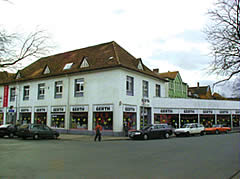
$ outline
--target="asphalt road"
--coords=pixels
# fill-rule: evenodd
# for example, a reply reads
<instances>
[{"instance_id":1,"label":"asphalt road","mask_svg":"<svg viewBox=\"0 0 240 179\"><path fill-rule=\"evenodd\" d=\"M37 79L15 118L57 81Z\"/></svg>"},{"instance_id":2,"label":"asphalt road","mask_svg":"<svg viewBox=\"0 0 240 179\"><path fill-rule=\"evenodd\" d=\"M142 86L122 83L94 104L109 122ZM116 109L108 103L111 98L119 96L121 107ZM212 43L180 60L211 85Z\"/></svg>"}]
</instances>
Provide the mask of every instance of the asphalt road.
<instances>
[{"instance_id":1,"label":"asphalt road","mask_svg":"<svg viewBox=\"0 0 240 179\"><path fill-rule=\"evenodd\" d=\"M136 141L128 140L95 142L91 141L45 140L40 140L36 141L32 140L10 139L0 139L0 179L22 178L24 179L33 178L53 179L96 178L129 178L133 179L146 178L165 178L169 179L173 178L182 179L193 178L226 179L237 173L240 169L240 133L233 133L235 134L186 137L143 141Z\"/></svg>"}]
</instances>

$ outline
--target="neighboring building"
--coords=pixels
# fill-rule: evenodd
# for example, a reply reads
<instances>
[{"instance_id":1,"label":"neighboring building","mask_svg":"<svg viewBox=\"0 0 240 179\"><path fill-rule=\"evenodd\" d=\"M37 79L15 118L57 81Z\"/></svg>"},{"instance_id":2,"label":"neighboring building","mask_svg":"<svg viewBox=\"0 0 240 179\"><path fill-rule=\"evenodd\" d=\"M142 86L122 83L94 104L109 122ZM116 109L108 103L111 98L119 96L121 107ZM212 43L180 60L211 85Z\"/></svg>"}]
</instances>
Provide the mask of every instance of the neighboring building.
<instances>
[{"instance_id":1,"label":"neighboring building","mask_svg":"<svg viewBox=\"0 0 240 179\"><path fill-rule=\"evenodd\" d=\"M17 119L18 123L42 123L52 127L63 132L87 134L93 134L96 124L99 123L103 126L103 132L107 135L122 135L123 125L126 121L130 130L138 129L142 128L148 124L159 123L168 123L176 127L178 127L190 122L207 123L223 123L229 126L238 125L240 120L239 102L231 101L187 99L168 98L168 79L160 76L145 66L141 60L134 57L121 47L115 42L111 42L89 47L42 58L23 69L17 72L14 76L4 73L4 77L0 79L0 115L2 116L4 123L14 122L13 119Z\"/></svg>"},{"instance_id":2,"label":"neighboring building","mask_svg":"<svg viewBox=\"0 0 240 179\"><path fill-rule=\"evenodd\" d=\"M199 86L199 83L197 83L197 87L189 87L188 90L188 97L192 98L205 99L214 99L212 95L211 89L209 85L207 86Z\"/></svg>"},{"instance_id":3,"label":"neighboring building","mask_svg":"<svg viewBox=\"0 0 240 179\"><path fill-rule=\"evenodd\" d=\"M170 72L170 71L163 73L159 73L159 71L158 69L154 69L153 71L158 74L162 78L169 80L168 87L168 96L171 98L187 98L187 84L183 82L179 72L178 71Z\"/></svg>"}]
</instances>

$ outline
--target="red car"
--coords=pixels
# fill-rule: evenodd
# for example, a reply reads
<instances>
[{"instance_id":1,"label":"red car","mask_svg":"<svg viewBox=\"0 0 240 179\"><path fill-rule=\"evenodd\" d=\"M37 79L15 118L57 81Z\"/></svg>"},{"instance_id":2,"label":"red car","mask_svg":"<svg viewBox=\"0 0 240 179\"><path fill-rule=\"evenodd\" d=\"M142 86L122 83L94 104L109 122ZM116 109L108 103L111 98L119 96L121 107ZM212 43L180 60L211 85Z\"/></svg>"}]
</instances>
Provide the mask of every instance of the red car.
<instances>
[{"instance_id":1,"label":"red car","mask_svg":"<svg viewBox=\"0 0 240 179\"><path fill-rule=\"evenodd\" d=\"M212 134L211 133L213 134L226 133L227 133L232 130L231 129L230 127L224 127L223 125L219 124L216 125L213 125L213 126L209 128L205 128L205 133L210 134L208 133Z\"/></svg>"}]
</instances>

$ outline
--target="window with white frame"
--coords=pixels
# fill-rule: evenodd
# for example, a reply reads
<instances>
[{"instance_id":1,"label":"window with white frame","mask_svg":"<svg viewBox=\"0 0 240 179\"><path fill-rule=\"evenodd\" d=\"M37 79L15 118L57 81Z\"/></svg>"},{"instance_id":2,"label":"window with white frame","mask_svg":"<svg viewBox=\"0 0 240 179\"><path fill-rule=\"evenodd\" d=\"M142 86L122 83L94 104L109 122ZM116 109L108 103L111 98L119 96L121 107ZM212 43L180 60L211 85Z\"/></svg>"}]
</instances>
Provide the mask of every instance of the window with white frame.
<instances>
[{"instance_id":1,"label":"window with white frame","mask_svg":"<svg viewBox=\"0 0 240 179\"><path fill-rule=\"evenodd\" d=\"M161 97L161 86L158 84L156 84L156 95L155 93L156 97Z\"/></svg>"},{"instance_id":2,"label":"window with white frame","mask_svg":"<svg viewBox=\"0 0 240 179\"><path fill-rule=\"evenodd\" d=\"M84 94L84 78L79 78L81 79L75 79L75 92L74 93L75 97L82 97Z\"/></svg>"},{"instance_id":3,"label":"window with white frame","mask_svg":"<svg viewBox=\"0 0 240 179\"><path fill-rule=\"evenodd\" d=\"M55 84L55 98L62 98L63 88L63 82L61 81L56 81Z\"/></svg>"},{"instance_id":4,"label":"window with white frame","mask_svg":"<svg viewBox=\"0 0 240 179\"><path fill-rule=\"evenodd\" d=\"M15 87L11 87L13 88L10 88L10 101L15 101L16 92L16 88Z\"/></svg>"},{"instance_id":5,"label":"window with white frame","mask_svg":"<svg viewBox=\"0 0 240 179\"><path fill-rule=\"evenodd\" d=\"M38 99L44 99L45 93L45 83L40 83L42 84L38 84Z\"/></svg>"},{"instance_id":6,"label":"window with white frame","mask_svg":"<svg viewBox=\"0 0 240 179\"><path fill-rule=\"evenodd\" d=\"M23 100L29 100L29 96L30 86L24 86L23 89Z\"/></svg>"},{"instance_id":7,"label":"window with white frame","mask_svg":"<svg viewBox=\"0 0 240 179\"><path fill-rule=\"evenodd\" d=\"M148 81L143 80L142 86L143 88L142 87L143 91L143 97L148 97L149 96L148 91L149 91L149 87L148 84L149 86Z\"/></svg>"},{"instance_id":8,"label":"window with white frame","mask_svg":"<svg viewBox=\"0 0 240 179\"><path fill-rule=\"evenodd\" d=\"M134 78L129 76L127 76L126 83L126 94L129 96L134 96Z\"/></svg>"}]
</instances>

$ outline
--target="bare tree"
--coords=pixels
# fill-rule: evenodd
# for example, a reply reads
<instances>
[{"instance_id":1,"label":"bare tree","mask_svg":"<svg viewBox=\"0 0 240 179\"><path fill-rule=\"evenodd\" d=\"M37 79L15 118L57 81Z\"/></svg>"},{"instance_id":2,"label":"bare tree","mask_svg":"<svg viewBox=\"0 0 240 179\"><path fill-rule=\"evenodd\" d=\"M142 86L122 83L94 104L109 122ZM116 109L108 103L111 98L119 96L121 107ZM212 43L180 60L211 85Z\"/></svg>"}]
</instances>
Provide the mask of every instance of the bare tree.
<instances>
[{"instance_id":1,"label":"bare tree","mask_svg":"<svg viewBox=\"0 0 240 179\"><path fill-rule=\"evenodd\" d=\"M217 84L230 79L234 76L240 73L240 14L240 7L239 0L218 0L216 4L215 3L215 8L208 11L208 14L211 20L212 24L205 29L205 33L208 41L211 45L211 51L214 58L210 66L210 71L219 75L223 76L224 79L217 82L212 86Z\"/></svg>"},{"instance_id":2,"label":"bare tree","mask_svg":"<svg viewBox=\"0 0 240 179\"><path fill-rule=\"evenodd\" d=\"M52 47L49 44L49 36L45 34L47 33L45 31L39 30L34 31L36 32L31 33L26 36L25 35L16 33L10 34L5 30L0 30L0 70L4 68L15 68L17 64L18 64L24 60L29 60L35 58L33 57L38 58L42 56L47 54Z\"/></svg>"}]
</instances>

